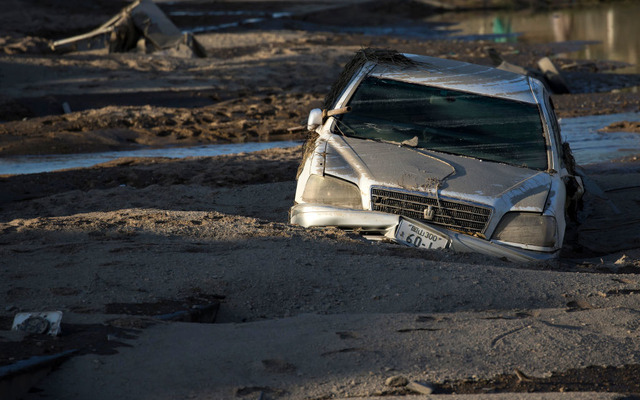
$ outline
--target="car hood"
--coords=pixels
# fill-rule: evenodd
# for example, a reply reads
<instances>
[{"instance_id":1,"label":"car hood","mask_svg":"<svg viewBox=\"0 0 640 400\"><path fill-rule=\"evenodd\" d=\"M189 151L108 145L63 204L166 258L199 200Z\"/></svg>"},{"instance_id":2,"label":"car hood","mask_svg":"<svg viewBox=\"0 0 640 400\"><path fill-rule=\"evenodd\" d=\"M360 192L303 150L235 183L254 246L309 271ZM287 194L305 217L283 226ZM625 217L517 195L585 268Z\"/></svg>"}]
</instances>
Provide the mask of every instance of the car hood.
<instances>
[{"instance_id":1,"label":"car hood","mask_svg":"<svg viewBox=\"0 0 640 400\"><path fill-rule=\"evenodd\" d=\"M439 182L439 196L489 205L495 209L543 212L551 185L551 178L548 173L509 165L392 144L339 136L334 136L328 142L325 154L325 173L356 182L364 192L372 186L394 187L416 192L435 193L435 184Z\"/></svg>"}]
</instances>

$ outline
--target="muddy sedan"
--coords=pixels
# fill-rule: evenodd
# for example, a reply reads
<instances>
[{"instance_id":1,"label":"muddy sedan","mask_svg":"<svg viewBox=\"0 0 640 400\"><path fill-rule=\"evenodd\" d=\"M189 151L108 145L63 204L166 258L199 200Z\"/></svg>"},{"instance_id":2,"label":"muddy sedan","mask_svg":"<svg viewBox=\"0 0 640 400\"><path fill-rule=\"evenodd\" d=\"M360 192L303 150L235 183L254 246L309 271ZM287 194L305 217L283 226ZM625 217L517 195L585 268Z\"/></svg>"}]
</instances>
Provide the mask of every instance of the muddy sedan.
<instances>
[{"instance_id":1,"label":"muddy sedan","mask_svg":"<svg viewBox=\"0 0 640 400\"><path fill-rule=\"evenodd\" d=\"M313 109L309 116L308 128L312 133L305 146L305 154L299 169L295 203L290 212L290 222L307 227L334 226L357 231L370 239L385 239L421 248L483 253L518 261L556 258L563 243L566 207L582 192L582 181L575 175L568 146L563 146L557 122L548 93L540 82L532 78L493 68L438 58L364 49L347 66L325 100L324 109Z\"/></svg>"}]
</instances>

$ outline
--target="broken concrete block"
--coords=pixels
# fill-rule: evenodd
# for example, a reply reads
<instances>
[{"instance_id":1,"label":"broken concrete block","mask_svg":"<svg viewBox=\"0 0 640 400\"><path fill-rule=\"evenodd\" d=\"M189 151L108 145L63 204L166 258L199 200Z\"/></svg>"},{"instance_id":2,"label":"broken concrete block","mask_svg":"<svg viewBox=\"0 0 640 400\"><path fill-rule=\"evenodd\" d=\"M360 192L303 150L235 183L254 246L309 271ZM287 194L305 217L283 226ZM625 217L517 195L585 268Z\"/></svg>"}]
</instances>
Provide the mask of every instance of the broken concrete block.
<instances>
[{"instance_id":1,"label":"broken concrete block","mask_svg":"<svg viewBox=\"0 0 640 400\"><path fill-rule=\"evenodd\" d=\"M405 386L409 383L408 379L403 376L399 375L398 375L387 378L385 381L385 385L387 386L394 387L401 387Z\"/></svg>"},{"instance_id":2,"label":"broken concrete block","mask_svg":"<svg viewBox=\"0 0 640 400\"><path fill-rule=\"evenodd\" d=\"M428 395L432 394L434 390L434 386L428 383L419 382L415 381L410 381L406 387L408 389L415 392Z\"/></svg>"},{"instance_id":3,"label":"broken concrete block","mask_svg":"<svg viewBox=\"0 0 640 400\"><path fill-rule=\"evenodd\" d=\"M538 66L543 74L546 81L553 93L558 94L564 94L571 93L563 77L559 71L553 63L548 57L542 57L538 62Z\"/></svg>"}]
</instances>

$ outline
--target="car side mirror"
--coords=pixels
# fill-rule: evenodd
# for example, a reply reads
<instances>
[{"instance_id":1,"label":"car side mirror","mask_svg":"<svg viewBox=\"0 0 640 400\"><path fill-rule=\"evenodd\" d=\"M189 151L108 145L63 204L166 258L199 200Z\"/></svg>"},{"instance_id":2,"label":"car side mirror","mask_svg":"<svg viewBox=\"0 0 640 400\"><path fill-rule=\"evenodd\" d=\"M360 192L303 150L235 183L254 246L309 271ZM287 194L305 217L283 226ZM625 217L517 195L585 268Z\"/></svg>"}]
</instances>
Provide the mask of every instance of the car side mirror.
<instances>
[{"instance_id":1,"label":"car side mirror","mask_svg":"<svg viewBox=\"0 0 640 400\"><path fill-rule=\"evenodd\" d=\"M315 108L310 111L308 119L307 128L310 131L314 131L322 124L323 114L322 110L318 108Z\"/></svg>"}]
</instances>

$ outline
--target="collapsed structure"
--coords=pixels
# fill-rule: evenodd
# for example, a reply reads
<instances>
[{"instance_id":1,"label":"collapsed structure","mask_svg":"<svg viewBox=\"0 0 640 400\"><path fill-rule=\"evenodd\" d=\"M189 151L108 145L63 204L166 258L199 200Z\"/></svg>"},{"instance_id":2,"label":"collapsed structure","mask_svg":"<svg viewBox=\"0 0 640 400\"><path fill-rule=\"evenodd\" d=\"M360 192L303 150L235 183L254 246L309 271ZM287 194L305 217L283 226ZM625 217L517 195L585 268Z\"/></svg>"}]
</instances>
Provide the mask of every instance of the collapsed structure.
<instances>
[{"instance_id":1,"label":"collapsed structure","mask_svg":"<svg viewBox=\"0 0 640 400\"><path fill-rule=\"evenodd\" d=\"M145 53L150 53L162 51L170 55L184 57L206 57L206 52L200 43L195 39L191 33L183 33L163 12L152 0L138 0L126 7L117 15L98 28L88 33L52 42L52 50L61 52L91 50L107 48L110 53L134 51Z\"/></svg>"}]
</instances>

